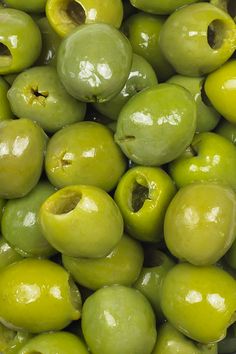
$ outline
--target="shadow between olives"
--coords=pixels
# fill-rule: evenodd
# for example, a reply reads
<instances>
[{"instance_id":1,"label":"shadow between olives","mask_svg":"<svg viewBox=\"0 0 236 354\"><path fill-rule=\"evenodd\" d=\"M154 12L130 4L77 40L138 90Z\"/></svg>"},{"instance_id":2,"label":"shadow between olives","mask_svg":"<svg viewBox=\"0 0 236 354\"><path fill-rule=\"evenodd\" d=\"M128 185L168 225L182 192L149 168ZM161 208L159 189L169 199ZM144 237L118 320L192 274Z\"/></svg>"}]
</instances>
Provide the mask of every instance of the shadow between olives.
<instances>
[{"instance_id":1,"label":"shadow between olives","mask_svg":"<svg viewBox=\"0 0 236 354\"><path fill-rule=\"evenodd\" d=\"M73 1L69 1L66 12L69 17L75 24L80 25L85 23L86 17L85 11L81 4L76 1L77 0L71 0Z\"/></svg>"},{"instance_id":2,"label":"shadow between olives","mask_svg":"<svg viewBox=\"0 0 236 354\"><path fill-rule=\"evenodd\" d=\"M8 47L2 43L0 43L0 66L9 66L11 63L12 59L12 55Z\"/></svg>"},{"instance_id":3,"label":"shadow between olives","mask_svg":"<svg viewBox=\"0 0 236 354\"><path fill-rule=\"evenodd\" d=\"M161 266L164 262L164 257L163 253L158 250L150 248L149 248L145 250L144 267L150 268L155 267Z\"/></svg>"},{"instance_id":4,"label":"shadow between olives","mask_svg":"<svg viewBox=\"0 0 236 354\"><path fill-rule=\"evenodd\" d=\"M223 21L217 19L215 20L214 20L209 24L207 32L207 38L209 46L214 50L215 50L219 49L222 45L226 37L227 29L227 27Z\"/></svg>"},{"instance_id":5,"label":"shadow between olives","mask_svg":"<svg viewBox=\"0 0 236 354\"><path fill-rule=\"evenodd\" d=\"M234 0L229 0L227 4L227 8L229 15L233 18L235 18L236 16L236 1Z\"/></svg>"},{"instance_id":6,"label":"shadow between olives","mask_svg":"<svg viewBox=\"0 0 236 354\"><path fill-rule=\"evenodd\" d=\"M82 196L81 194L75 192L71 192L63 195L63 194L57 197L57 199L52 203L51 203L47 206L47 210L51 213L55 215L59 215L66 214L74 210L80 201Z\"/></svg>"}]
</instances>

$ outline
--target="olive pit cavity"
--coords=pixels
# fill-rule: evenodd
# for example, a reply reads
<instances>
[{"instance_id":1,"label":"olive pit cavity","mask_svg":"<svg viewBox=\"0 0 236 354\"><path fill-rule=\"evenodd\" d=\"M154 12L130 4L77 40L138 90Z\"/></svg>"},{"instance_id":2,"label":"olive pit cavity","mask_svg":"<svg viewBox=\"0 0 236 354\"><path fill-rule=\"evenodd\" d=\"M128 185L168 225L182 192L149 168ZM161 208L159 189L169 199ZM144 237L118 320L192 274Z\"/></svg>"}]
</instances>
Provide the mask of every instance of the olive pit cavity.
<instances>
[{"instance_id":1,"label":"olive pit cavity","mask_svg":"<svg viewBox=\"0 0 236 354\"><path fill-rule=\"evenodd\" d=\"M213 20L209 25L207 31L207 38L209 46L214 50L216 50L220 48L223 44L225 37L226 30L226 26L224 22L220 20L216 19L217 20Z\"/></svg>"},{"instance_id":2,"label":"olive pit cavity","mask_svg":"<svg viewBox=\"0 0 236 354\"><path fill-rule=\"evenodd\" d=\"M134 212L138 212L143 206L144 202L148 199L149 199L149 188L145 186L140 184L136 181L135 181L132 192L132 209Z\"/></svg>"},{"instance_id":3,"label":"olive pit cavity","mask_svg":"<svg viewBox=\"0 0 236 354\"><path fill-rule=\"evenodd\" d=\"M86 17L85 11L81 4L74 0L70 1L69 1L66 12L69 17L76 25L80 25L85 23Z\"/></svg>"},{"instance_id":4,"label":"olive pit cavity","mask_svg":"<svg viewBox=\"0 0 236 354\"><path fill-rule=\"evenodd\" d=\"M49 212L50 212L55 215L59 215L66 214L74 210L80 201L82 196L80 193L72 192L71 193L63 194L56 199L56 201L55 201L49 205Z\"/></svg>"},{"instance_id":5,"label":"olive pit cavity","mask_svg":"<svg viewBox=\"0 0 236 354\"><path fill-rule=\"evenodd\" d=\"M47 98L49 94L47 93L49 92L40 92L37 87L36 89L32 88L31 88L31 92L34 96L38 98L39 97Z\"/></svg>"},{"instance_id":6,"label":"olive pit cavity","mask_svg":"<svg viewBox=\"0 0 236 354\"><path fill-rule=\"evenodd\" d=\"M9 65L12 60L12 55L8 47L2 43L0 43L0 56L1 60L0 64L1 66L1 62L5 65Z\"/></svg>"}]
</instances>

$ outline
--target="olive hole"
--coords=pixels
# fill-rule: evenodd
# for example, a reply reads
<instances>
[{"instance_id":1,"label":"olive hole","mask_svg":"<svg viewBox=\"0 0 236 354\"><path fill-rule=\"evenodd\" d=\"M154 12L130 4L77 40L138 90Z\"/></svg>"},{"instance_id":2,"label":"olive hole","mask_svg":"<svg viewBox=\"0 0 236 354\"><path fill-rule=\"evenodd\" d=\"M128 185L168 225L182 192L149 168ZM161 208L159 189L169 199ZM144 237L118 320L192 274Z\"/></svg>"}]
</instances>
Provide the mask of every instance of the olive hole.
<instances>
[{"instance_id":1,"label":"olive hole","mask_svg":"<svg viewBox=\"0 0 236 354\"><path fill-rule=\"evenodd\" d=\"M2 43L0 43L0 66L6 66L10 65L10 64L12 60L12 55L10 51L7 46Z\"/></svg>"},{"instance_id":2,"label":"olive hole","mask_svg":"<svg viewBox=\"0 0 236 354\"><path fill-rule=\"evenodd\" d=\"M145 250L144 259L144 266L147 267L154 267L161 266L164 262L164 257L163 253L157 250L153 249L147 249Z\"/></svg>"},{"instance_id":3,"label":"olive hole","mask_svg":"<svg viewBox=\"0 0 236 354\"><path fill-rule=\"evenodd\" d=\"M232 18L235 18L236 16L236 1L234 0L229 0L227 4L227 8L228 12Z\"/></svg>"},{"instance_id":4,"label":"olive hole","mask_svg":"<svg viewBox=\"0 0 236 354\"><path fill-rule=\"evenodd\" d=\"M70 1L67 7L67 14L72 20L76 25L80 25L85 23L86 17L85 11L81 4L76 1Z\"/></svg>"},{"instance_id":5,"label":"olive hole","mask_svg":"<svg viewBox=\"0 0 236 354\"><path fill-rule=\"evenodd\" d=\"M213 20L208 27L207 35L208 43L211 48L215 50L219 49L222 45L224 41L225 37L226 29L225 23L220 20Z\"/></svg>"},{"instance_id":6,"label":"olive hole","mask_svg":"<svg viewBox=\"0 0 236 354\"><path fill-rule=\"evenodd\" d=\"M46 98L50 95L49 94L48 92L39 92L38 88L35 89L31 88L31 92L34 96L38 97L42 97Z\"/></svg>"},{"instance_id":7,"label":"olive hole","mask_svg":"<svg viewBox=\"0 0 236 354\"><path fill-rule=\"evenodd\" d=\"M82 196L81 194L74 192L68 193L67 191L67 193L63 195L63 194L59 197L54 202L49 205L48 209L52 214L59 215L66 214L74 210L80 201Z\"/></svg>"},{"instance_id":8,"label":"olive hole","mask_svg":"<svg viewBox=\"0 0 236 354\"><path fill-rule=\"evenodd\" d=\"M136 181L134 184L132 192L132 209L134 212L138 212L143 206L144 202L148 199L150 199L149 196L149 188L145 186L140 184Z\"/></svg>"}]
</instances>

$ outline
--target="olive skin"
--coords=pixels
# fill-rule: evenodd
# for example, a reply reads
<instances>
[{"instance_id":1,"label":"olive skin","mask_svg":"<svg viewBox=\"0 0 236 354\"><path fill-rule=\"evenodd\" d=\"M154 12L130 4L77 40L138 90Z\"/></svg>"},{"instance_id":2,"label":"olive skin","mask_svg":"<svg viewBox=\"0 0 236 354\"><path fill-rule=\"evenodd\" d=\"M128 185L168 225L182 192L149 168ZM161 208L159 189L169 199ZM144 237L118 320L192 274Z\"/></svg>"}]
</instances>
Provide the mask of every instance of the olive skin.
<instances>
[{"instance_id":1,"label":"olive skin","mask_svg":"<svg viewBox=\"0 0 236 354\"><path fill-rule=\"evenodd\" d=\"M94 185L107 191L111 191L117 184L120 178L126 169L126 161L124 156L119 148L114 141L112 132L102 124L88 121L73 124L58 131L50 140L47 147L45 162L45 168L48 178L53 185L59 188L71 185L82 184Z\"/></svg>"},{"instance_id":2,"label":"olive skin","mask_svg":"<svg viewBox=\"0 0 236 354\"><path fill-rule=\"evenodd\" d=\"M124 86L129 74L132 62L132 48L127 38L119 31L110 25L98 23L99 24L82 25L77 28L62 41L58 51L57 68L59 76L66 89L71 95L80 100L86 102L104 102L110 99L120 92Z\"/></svg>"},{"instance_id":3,"label":"olive skin","mask_svg":"<svg viewBox=\"0 0 236 354\"><path fill-rule=\"evenodd\" d=\"M229 61L212 73L208 75L205 84L205 91L208 98L217 111L227 120L232 123L236 123L235 103L236 97L236 86L235 82L236 68L236 60L234 59Z\"/></svg>"},{"instance_id":4,"label":"olive skin","mask_svg":"<svg viewBox=\"0 0 236 354\"><path fill-rule=\"evenodd\" d=\"M223 339L226 335L226 330L234 321L234 315L236 307L236 284L234 278L223 270L215 266L211 266L199 267L185 263L182 263L175 266L170 270L165 278L161 295L161 307L166 317L171 324L187 336L201 343L205 344L217 342Z\"/></svg>"},{"instance_id":5,"label":"olive skin","mask_svg":"<svg viewBox=\"0 0 236 354\"><path fill-rule=\"evenodd\" d=\"M46 3L47 0L21 0L20 2L17 0L4 0L5 4L10 7L27 12L34 13L40 13L44 12Z\"/></svg>"},{"instance_id":6,"label":"olive skin","mask_svg":"<svg viewBox=\"0 0 236 354\"><path fill-rule=\"evenodd\" d=\"M175 71L165 58L160 47L159 40L161 29L165 22L165 18L162 16L156 16L141 12L137 13L127 18L124 22L122 26L122 30L129 40L135 53L145 58L152 66L156 73L159 82L163 82L173 75Z\"/></svg>"},{"instance_id":7,"label":"olive skin","mask_svg":"<svg viewBox=\"0 0 236 354\"><path fill-rule=\"evenodd\" d=\"M15 331L4 326L4 325L0 324L0 349L1 353L8 354L18 354L19 349L20 349L32 338L32 334L29 333L24 331Z\"/></svg>"},{"instance_id":8,"label":"olive skin","mask_svg":"<svg viewBox=\"0 0 236 354\"><path fill-rule=\"evenodd\" d=\"M178 258L199 266L214 264L228 251L235 239L236 235L236 194L231 188L211 183L200 183L198 184L190 184L180 189L174 197L169 205L165 216L164 229L164 236L167 247L174 256Z\"/></svg>"},{"instance_id":9,"label":"olive skin","mask_svg":"<svg viewBox=\"0 0 236 354\"><path fill-rule=\"evenodd\" d=\"M163 232L164 216L168 206L176 191L175 186L169 175L160 168L154 167L137 166L128 170L121 178L115 191L114 198L121 211L124 221L126 231L127 230L128 234L144 242L158 242L162 238Z\"/></svg>"},{"instance_id":10,"label":"olive skin","mask_svg":"<svg viewBox=\"0 0 236 354\"><path fill-rule=\"evenodd\" d=\"M189 91L178 85L170 84L159 84L143 91L132 97L124 106L119 116L115 136L115 140L127 157L134 162L140 165L149 166L158 166L176 159L186 148L191 142L196 129L196 104Z\"/></svg>"},{"instance_id":11,"label":"olive skin","mask_svg":"<svg viewBox=\"0 0 236 354\"><path fill-rule=\"evenodd\" d=\"M42 181L37 184L33 190L24 197L10 200L6 204L4 210L1 226L3 236L18 253L25 257L49 257L56 253L56 252L43 236L39 222L39 210L43 202L51 195L55 192L55 188L47 182Z\"/></svg>"},{"instance_id":12,"label":"olive skin","mask_svg":"<svg viewBox=\"0 0 236 354\"><path fill-rule=\"evenodd\" d=\"M17 76L8 92L8 97L12 110L16 116L31 119L35 121L43 128L45 132L53 133L60 129L66 125L75 123L84 119L86 108L86 104L78 101L69 95L61 83L55 68L50 66L40 66L31 68L23 72Z\"/></svg>"},{"instance_id":13,"label":"olive skin","mask_svg":"<svg viewBox=\"0 0 236 354\"><path fill-rule=\"evenodd\" d=\"M166 58L175 69L177 73L188 76L201 76L215 70L227 61L235 51L236 45L236 36L235 38L236 27L232 18L224 11L208 3L201 2L180 8L169 16L162 28L160 36L160 46Z\"/></svg>"},{"instance_id":14,"label":"olive skin","mask_svg":"<svg viewBox=\"0 0 236 354\"><path fill-rule=\"evenodd\" d=\"M41 33L38 27L30 16L24 12L19 10L2 8L4 9L0 9L0 24L2 51L0 58L0 75L20 72L21 71L31 66L37 59L40 53L42 45Z\"/></svg>"},{"instance_id":15,"label":"olive skin","mask_svg":"<svg viewBox=\"0 0 236 354\"><path fill-rule=\"evenodd\" d=\"M85 301L82 311L82 330L86 341L93 354L150 354L155 343L156 338L155 317L150 304L146 298L137 290L119 285L114 285L109 287L105 287L98 290Z\"/></svg>"},{"instance_id":16,"label":"olive skin","mask_svg":"<svg viewBox=\"0 0 236 354\"><path fill-rule=\"evenodd\" d=\"M214 129L218 123L220 118L220 114L211 106L209 102L204 102L206 101L202 93L205 79L204 77L191 77L180 75L173 75L167 82L169 83L178 84L184 87L191 92L194 98L197 105L197 123L196 132L210 131Z\"/></svg>"},{"instance_id":17,"label":"olive skin","mask_svg":"<svg viewBox=\"0 0 236 354\"><path fill-rule=\"evenodd\" d=\"M7 241L2 237L0 239L0 269L10 264L23 259L23 257L11 247Z\"/></svg>"},{"instance_id":18,"label":"olive skin","mask_svg":"<svg viewBox=\"0 0 236 354\"><path fill-rule=\"evenodd\" d=\"M7 98L7 94L9 87L8 83L1 77L0 78L0 103L1 101L0 110L0 121L8 119L12 119L14 116L11 110L11 108L9 102Z\"/></svg>"},{"instance_id":19,"label":"olive skin","mask_svg":"<svg viewBox=\"0 0 236 354\"><path fill-rule=\"evenodd\" d=\"M54 353L63 354L89 354L89 353L81 339L73 334L68 332L60 331L61 332L47 333L40 334L36 336L28 341L24 347L20 350L18 354L28 354L34 352L38 352L46 354L56 354Z\"/></svg>"},{"instance_id":20,"label":"olive skin","mask_svg":"<svg viewBox=\"0 0 236 354\"><path fill-rule=\"evenodd\" d=\"M230 186L232 189L236 190L236 149L232 142L229 141L224 137L212 132L205 132L195 135L190 147L178 158L169 164L169 172L178 187L179 188L191 183L206 182L213 182Z\"/></svg>"},{"instance_id":21,"label":"olive skin","mask_svg":"<svg viewBox=\"0 0 236 354\"><path fill-rule=\"evenodd\" d=\"M218 125L215 130L215 133L224 137L234 144L235 146L236 144L236 124L230 122L226 120L222 119Z\"/></svg>"},{"instance_id":22,"label":"olive skin","mask_svg":"<svg viewBox=\"0 0 236 354\"><path fill-rule=\"evenodd\" d=\"M142 57L133 53L133 58L131 70L129 76L125 85L119 94L110 100L106 102L102 103L95 103L94 106L96 110L110 119L117 120L120 112L122 108L129 99L137 93L148 87L150 87L157 84L157 78L155 73L153 69L149 63Z\"/></svg>"},{"instance_id":23,"label":"olive skin","mask_svg":"<svg viewBox=\"0 0 236 354\"><path fill-rule=\"evenodd\" d=\"M73 277L74 280L79 284L89 289L96 290L104 286L116 284L130 286L135 282L139 275L143 264L143 250L141 245L136 241L124 234L117 245L106 257L97 259L62 256L63 265Z\"/></svg>"},{"instance_id":24,"label":"olive skin","mask_svg":"<svg viewBox=\"0 0 236 354\"><path fill-rule=\"evenodd\" d=\"M164 324L159 329L156 344L152 354L177 354L175 353L182 354L218 354L217 344L207 345L196 343L192 341L187 338L180 332L176 329L168 322Z\"/></svg>"},{"instance_id":25,"label":"olive skin","mask_svg":"<svg viewBox=\"0 0 236 354\"><path fill-rule=\"evenodd\" d=\"M7 327L15 329L22 329L33 333L37 333L54 330L61 330L73 320L80 318L81 300L79 291L73 283L69 283L69 274L60 266L50 261L33 259L28 258L10 265L1 270L0 289L0 301L5 306L1 306L0 313L1 320Z\"/></svg>"},{"instance_id":26,"label":"olive skin","mask_svg":"<svg viewBox=\"0 0 236 354\"><path fill-rule=\"evenodd\" d=\"M46 137L42 129L34 122L30 120L21 118L16 120L7 120L0 122L0 168L1 172L0 177L0 198L12 199L25 196L26 194L30 192L37 183L41 175L46 147Z\"/></svg>"},{"instance_id":27,"label":"olive skin","mask_svg":"<svg viewBox=\"0 0 236 354\"><path fill-rule=\"evenodd\" d=\"M87 257L92 258L103 257L109 254L114 247L118 244L123 234L123 220L119 209L110 195L101 189L93 186L80 185L66 187L58 191L45 200L40 209L39 216L41 228L44 236L52 246L62 253L74 257Z\"/></svg>"},{"instance_id":28,"label":"olive skin","mask_svg":"<svg viewBox=\"0 0 236 354\"><path fill-rule=\"evenodd\" d=\"M121 24L123 17L123 5L121 0L76 0L72 2L65 0L47 0L46 10L47 18L56 32L62 37L66 36L73 30L77 27L83 24L104 23L112 25L117 28L119 28Z\"/></svg>"},{"instance_id":29,"label":"olive skin","mask_svg":"<svg viewBox=\"0 0 236 354\"><path fill-rule=\"evenodd\" d=\"M197 2L197 0L163 0L156 2L158 1L152 0L131 0L131 4L135 7L143 11L150 13L163 15L170 14L180 7L191 4L192 3Z\"/></svg>"}]
</instances>

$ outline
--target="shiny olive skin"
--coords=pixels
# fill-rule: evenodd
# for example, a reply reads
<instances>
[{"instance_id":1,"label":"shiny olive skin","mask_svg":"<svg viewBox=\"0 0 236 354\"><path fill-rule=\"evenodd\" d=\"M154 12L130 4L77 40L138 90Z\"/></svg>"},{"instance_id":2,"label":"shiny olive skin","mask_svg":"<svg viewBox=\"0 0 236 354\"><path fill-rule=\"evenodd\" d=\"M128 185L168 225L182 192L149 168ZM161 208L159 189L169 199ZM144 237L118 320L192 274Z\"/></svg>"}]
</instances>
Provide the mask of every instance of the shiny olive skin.
<instances>
[{"instance_id":1,"label":"shiny olive skin","mask_svg":"<svg viewBox=\"0 0 236 354\"><path fill-rule=\"evenodd\" d=\"M82 313L82 330L86 341L93 354L150 354L155 343L156 338L155 317L150 304L146 298L138 291L134 289L118 285L115 285L99 289L86 300L83 306Z\"/></svg>"},{"instance_id":2,"label":"shiny olive skin","mask_svg":"<svg viewBox=\"0 0 236 354\"><path fill-rule=\"evenodd\" d=\"M55 188L47 182L39 182L31 192L24 197L8 201L5 206L1 226L3 236L18 253L25 257L48 257L56 253L56 252L43 236L40 226L38 213L41 206L46 199L55 192Z\"/></svg>"},{"instance_id":3,"label":"shiny olive skin","mask_svg":"<svg viewBox=\"0 0 236 354\"><path fill-rule=\"evenodd\" d=\"M140 274L137 280L134 284L133 287L140 291L150 302L155 312L157 321L160 322L164 320L164 316L162 312L160 304L161 300L161 291L164 279L168 272L175 264L173 260L168 256L164 253L158 250L154 249L146 249L145 252L145 258L144 265Z\"/></svg>"},{"instance_id":4,"label":"shiny olive skin","mask_svg":"<svg viewBox=\"0 0 236 354\"><path fill-rule=\"evenodd\" d=\"M41 228L43 234L50 244L60 252L66 255L74 257L103 257L109 254L118 243L123 235L123 221L122 216L118 207L110 195L103 190L94 186L82 185L76 185L63 188L56 192L45 200L40 209L39 216Z\"/></svg>"},{"instance_id":5,"label":"shiny olive skin","mask_svg":"<svg viewBox=\"0 0 236 354\"><path fill-rule=\"evenodd\" d=\"M218 125L215 130L215 134L216 133L224 137L230 141L235 145L236 145L236 124L230 122L226 120L222 119Z\"/></svg>"},{"instance_id":6,"label":"shiny olive skin","mask_svg":"<svg viewBox=\"0 0 236 354\"><path fill-rule=\"evenodd\" d=\"M174 256L178 258L200 266L214 264L228 251L236 237L236 194L232 189L224 186L211 183L201 183L197 184L191 184L186 186L179 190L172 200L168 208L165 216L164 231L164 236L167 247Z\"/></svg>"},{"instance_id":7,"label":"shiny olive skin","mask_svg":"<svg viewBox=\"0 0 236 354\"><path fill-rule=\"evenodd\" d=\"M19 349L21 349L32 336L33 335L29 333L24 331L15 331L8 328L1 324L0 325L0 352L6 354L18 354Z\"/></svg>"},{"instance_id":8,"label":"shiny olive skin","mask_svg":"<svg viewBox=\"0 0 236 354\"><path fill-rule=\"evenodd\" d=\"M131 286L137 279L140 273L143 263L143 250L141 245L135 240L124 234L116 247L105 257L96 259L70 257L63 255L62 257L63 265L73 277L74 280L79 284L87 288L95 290L105 286L116 284Z\"/></svg>"},{"instance_id":9,"label":"shiny olive skin","mask_svg":"<svg viewBox=\"0 0 236 354\"><path fill-rule=\"evenodd\" d=\"M119 179L126 169L126 161L121 151L114 141L112 132L100 123L90 122L87 121L74 124L59 130L49 141L46 154L45 167L48 178L54 186L61 188L65 186L76 184L88 184L97 186L107 191L111 191L117 184Z\"/></svg>"},{"instance_id":10,"label":"shiny olive skin","mask_svg":"<svg viewBox=\"0 0 236 354\"><path fill-rule=\"evenodd\" d=\"M217 348L217 344L207 345L202 344L194 342L190 340L186 337L174 327L170 323L166 322L166 323L162 325L158 332L156 344L152 354L177 354L175 353L182 354L218 354Z\"/></svg>"},{"instance_id":11,"label":"shiny olive skin","mask_svg":"<svg viewBox=\"0 0 236 354\"><path fill-rule=\"evenodd\" d=\"M155 71L157 75L158 81L164 81L174 74L174 70L165 58L160 47L159 42L159 38L161 29L166 19L162 16L156 16L145 13L139 12L131 16L125 21L122 27L123 31L128 38L132 46L134 53L135 53L143 57L151 64Z\"/></svg>"},{"instance_id":12,"label":"shiny olive skin","mask_svg":"<svg viewBox=\"0 0 236 354\"><path fill-rule=\"evenodd\" d=\"M198 267L186 263L182 263L175 266L170 270L165 278L161 295L161 307L166 317L171 324L187 336L199 342L207 344L217 342L225 337L227 328L235 321L234 315L236 308L236 282L227 272L215 266Z\"/></svg>"},{"instance_id":13,"label":"shiny olive skin","mask_svg":"<svg viewBox=\"0 0 236 354\"><path fill-rule=\"evenodd\" d=\"M34 353L53 354L57 353L58 354L89 354L88 350L87 350L85 345L79 337L71 333L62 331L60 332L55 332L39 334L27 342L25 346L20 350L18 354L30 354Z\"/></svg>"},{"instance_id":14,"label":"shiny olive skin","mask_svg":"<svg viewBox=\"0 0 236 354\"><path fill-rule=\"evenodd\" d=\"M236 85L235 81L236 73L236 60L234 59L229 61L208 76L206 80L204 88L207 96L210 101L217 111L227 120L232 123L236 123L235 103L236 97Z\"/></svg>"},{"instance_id":15,"label":"shiny olive skin","mask_svg":"<svg viewBox=\"0 0 236 354\"><path fill-rule=\"evenodd\" d=\"M23 257L11 247L7 241L2 237L0 239L0 269L10 264L23 259Z\"/></svg>"},{"instance_id":16,"label":"shiny olive skin","mask_svg":"<svg viewBox=\"0 0 236 354\"><path fill-rule=\"evenodd\" d=\"M86 108L86 104L78 101L69 95L61 83L55 68L51 66L40 66L31 68L23 72L17 76L8 92L8 97L12 110L16 116L31 119L37 122L46 132L53 133L66 125L75 123L84 119Z\"/></svg>"},{"instance_id":17,"label":"shiny olive skin","mask_svg":"<svg viewBox=\"0 0 236 354\"><path fill-rule=\"evenodd\" d=\"M7 74L19 72L31 66L39 56L42 45L42 41L40 31L38 27L30 16L21 10L2 8L4 9L0 9L0 26L1 38L0 43L1 43L0 68L0 74ZM27 39L25 35L27 32Z\"/></svg>"},{"instance_id":18,"label":"shiny olive skin","mask_svg":"<svg viewBox=\"0 0 236 354\"><path fill-rule=\"evenodd\" d=\"M77 99L87 102L104 102L110 99L120 92L124 86L130 72L132 61L132 48L127 38L113 26L105 24L100 23L80 26L64 39L59 47L57 63L58 74L63 84L68 92Z\"/></svg>"},{"instance_id":19,"label":"shiny olive skin","mask_svg":"<svg viewBox=\"0 0 236 354\"><path fill-rule=\"evenodd\" d=\"M79 291L75 285L69 281L69 274L60 266L50 261L33 259L28 258L10 265L1 270L0 285L0 302L5 306L1 306L0 313L1 322L9 328L26 330L32 333L37 333L54 330L60 330L66 326L73 320L77 320L80 316L81 300Z\"/></svg>"},{"instance_id":20,"label":"shiny olive skin","mask_svg":"<svg viewBox=\"0 0 236 354\"><path fill-rule=\"evenodd\" d=\"M46 3L47 0L21 0L20 2L17 0L4 0L4 3L9 7L10 7L27 12L34 13L40 13L44 12Z\"/></svg>"},{"instance_id":21,"label":"shiny olive skin","mask_svg":"<svg viewBox=\"0 0 236 354\"><path fill-rule=\"evenodd\" d=\"M191 144L190 148L188 148L184 154L174 161L169 164L169 171L178 188L186 185L190 183L205 182L214 182L229 185L232 189L236 190L236 147L224 137L212 132L203 132L195 136Z\"/></svg>"},{"instance_id":22,"label":"shiny olive skin","mask_svg":"<svg viewBox=\"0 0 236 354\"><path fill-rule=\"evenodd\" d=\"M114 198L121 211L128 234L144 242L158 242L162 237L164 220L164 216L167 208L176 191L175 186L169 175L160 168L154 167L137 166L128 170L121 178L115 191Z\"/></svg>"},{"instance_id":23,"label":"shiny olive skin","mask_svg":"<svg viewBox=\"0 0 236 354\"><path fill-rule=\"evenodd\" d=\"M153 0L130 0L132 5L140 10L150 13L163 15L170 14L180 7L191 4L192 3L197 2L197 0L163 0L159 1Z\"/></svg>"},{"instance_id":24,"label":"shiny olive skin","mask_svg":"<svg viewBox=\"0 0 236 354\"><path fill-rule=\"evenodd\" d=\"M160 36L160 46L166 58L173 66L177 73L188 76L201 76L207 73L214 71L228 60L234 52L236 47L236 36L235 38L236 27L232 18L224 11L208 3L198 3L183 7L171 14L164 24Z\"/></svg>"},{"instance_id":25,"label":"shiny olive skin","mask_svg":"<svg viewBox=\"0 0 236 354\"><path fill-rule=\"evenodd\" d=\"M40 177L43 165L44 155L46 147L46 138L42 129L34 122L30 120L21 118L16 120L7 120L0 122L0 168L1 172L0 177L0 198L10 199L15 198L22 197L29 193L37 183Z\"/></svg>"},{"instance_id":26,"label":"shiny olive skin","mask_svg":"<svg viewBox=\"0 0 236 354\"><path fill-rule=\"evenodd\" d=\"M9 87L8 83L1 77L0 78L0 103L1 101L0 110L0 121L8 119L12 119L14 116L11 110L9 102L7 98L7 94Z\"/></svg>"},{"instance_id":27,"label":"shiny olive skin","mask_svg":"<svg viewBox=\"0 0 236 354\"><path fill-rule=\"evenodd\" d=\"M56 66L57 57L57 53L59 46L61 42L61 38L59 36L52 28L47 18L43 17L44 18L40 18L37 22L37 26L38 24L41 33L42 39L42 48L41 53L37 60L36 64L39 65L51 65Z\"/></svg>"},{"instance_id":28,"label":"shiny olive skin","mask_svg":"<svg viewBox=\"0 0 236 354\"><path fill-rule=\"evenodd\" d=\"M183 153L187 146L191 143L196 127L196 104L189 91L178 85L170 84L159 84L143 91L133 96L123 108L119 116L115 136L115 140L127 157L134 162L140 165L153 166L161 165L173 160Z\"/></svg>"},{"instance_id":29,"label":"shiny olive skin","mask_svg":"<svg viewBox=\"0 0 236 354\"><path fill-rule=\"evenodd\" d=\"M180 75L174 75L166 82L180 85L190 91L194 98L197 105L197 123L196 132L210 131L214 129L218 123L220 118L220 114L207 102L205 102L205 98L203 96L204 77L199 77L199 78Z\"/></svg>"},{"instance_id":30,"label":"shiny olive skin","mask_svg":"<svg viewBox=\"0 0 236 354\"><path fill-rule=\"evenodd\" d=\"M132 96L146 88L153 86L157 84L157 78L155 73L153 69L149 63L142 57L133 53L133 58L131 70L129 76L125 85L119 94L107 102L101 103L95 103L94 106L98 112L113 120L117 120L120 112L122 108L129 100Z\"/></svg>"},{"instance_id":31,"label":"shiny olive skin","mask_svg":"<svg viewBox=\"0 0 236 354\"><path fill-rule=\"evenodd\" d=\"M83 24L104 23L112 25L117 28L119 28L121 24L123 17L123 6L121 0L76 0L72 2L69 0L47 0L46 10L47 18L56 32L62 37L66 36L73 30L77 27Z\"/></svg>"}]
</instances>

